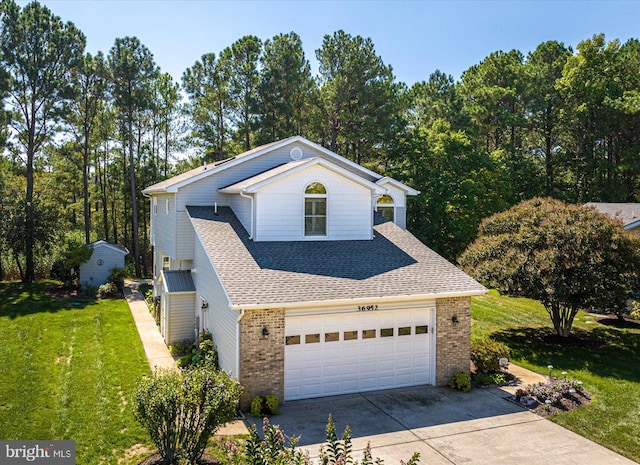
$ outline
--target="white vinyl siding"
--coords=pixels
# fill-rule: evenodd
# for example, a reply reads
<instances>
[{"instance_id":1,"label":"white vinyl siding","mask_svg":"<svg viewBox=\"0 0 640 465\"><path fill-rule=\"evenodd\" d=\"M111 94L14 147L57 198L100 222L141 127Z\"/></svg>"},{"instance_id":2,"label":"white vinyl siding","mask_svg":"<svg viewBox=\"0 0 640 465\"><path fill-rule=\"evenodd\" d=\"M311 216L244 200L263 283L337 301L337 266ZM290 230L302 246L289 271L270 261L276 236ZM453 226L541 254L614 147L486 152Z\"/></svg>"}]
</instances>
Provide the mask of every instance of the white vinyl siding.
<instances>
[{"instance_id":1,"label":"white vinyl siding","mask_svg":"<svg viewBox=\"0 0 640 465\"><path fill-rule=\"evenodd\" d=\"M124 268L124 253L106 245L97 245L94 249L90 259L86 262L80 265L80 284L83 286L99 286L107 282L107 279L111 273L111 269L115 267L120 268ZM98 263L102 263L100 266Z\"/></svg>"},{"instance_id":2,"label":"white vinyl siding","mask_svg":"<svg viewBox=\"0 0 640 465\"><path fill-rule=\"evenodd\" d=\"M304 209L305 189L310 182L319 182L325 186L327 193L327 236L323 236L321 240L366 240L372 238L372 216L370 210L372 194L370 190L322 166L314 165L263 187L256 196L256 223L254 231L254 241L278 241L319 240L317 236L304 236Z\"/></svg>"},{"instance_id":3,"label":"white vinyl siding","mask_svg":"<svg viewBox=\"0 0 640 465\"><path fill-rule=\"evenodd\" d=\"M176 218L174 204L175 206L175 197L172 193L168 195L157 195L159 207L157 215L154 215L154 244L156 248L160 249L173 258L178 259L176 252ZM165 206L167 201L169 205L169 211L168 215Z\"/></svg>"},{"instance_id":4,"label":"white vinyl siding","mask_svg":"<svg viewBox=\"0 0 640 465\"><path fill-rule=\"evenodd\" d=\"M167 304L167 326L165 329L165 343L172 344L181 341L188 340L192 341L195 340L195 333L194 329L195 319L195 315L194 311L195 305L195 293L180 294L166 294Z\"/></svg>"},{"instance_id":5,"label":"white vinyl siding","mask_svg":"<svg viewBox=\"0 0 640 465\"><path fill-rule=\"evenodd\" d=\"M246 230L250 235L251 231L251 218L252 210L251 206L252 200L249 198L243 197L239 195L230 195L230 206L235 214Z\"/></svg>"},{"instance_id":6,"label":"white vinyl siding","mask_svg":"<svg viewBox=\"0 0 640 465\"><path fill-rule=\"evenodd\" d=\"M201 325L208 329L211 333L218 350L219 362L222 369L236 373L237 321L239 313L230 309L228 298L214 270L210 260L200 241L196 240L194 251L194 266L196 270L192 277L199 296L203 297L208 302L209 306L203 313Z\"/></svg>"},{"instance_id":7,"label":"white vinyl siding","mask_svg":"<svg viewBox=\"0 0 640 465\"><path fill-rule=\"evenodd\" d=\"M178 220L176 227L177 238L176 251L176 258L182 261L189 260L193 260L194 250L193 248L194 244L194 231L188 216L188 212L184 211L177 211L175 214Z\"/></svg>"},{"instance_id":8,"label":"white vinyl siding","mask_svg":"<svg viewBox=\"0 0 640 465\"><path fill-rule=\"evenodd\" d=\"M253 159L248 159L237 165L233 166L213 175L180 188L180 193L177 210L184 210L187 205L198 206L213 206L216 201L219 206L229 206L229 195L218 193L218 189L228 186L278 166L292 161L289 154L293 146L288 146ZM320 156L320 153L305 146L300 146L303 151L303 158L311 158Z\"/></svg>"}]
</instances>

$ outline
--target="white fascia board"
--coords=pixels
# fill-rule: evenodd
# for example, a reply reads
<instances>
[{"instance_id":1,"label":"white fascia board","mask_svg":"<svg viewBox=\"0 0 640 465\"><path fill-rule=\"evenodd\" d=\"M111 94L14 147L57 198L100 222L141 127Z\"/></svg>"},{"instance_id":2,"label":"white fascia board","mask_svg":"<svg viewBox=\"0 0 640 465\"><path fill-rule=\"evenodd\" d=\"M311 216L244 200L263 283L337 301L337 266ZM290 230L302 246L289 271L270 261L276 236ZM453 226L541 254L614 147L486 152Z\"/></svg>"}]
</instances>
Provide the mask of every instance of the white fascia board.
<instances>
[{"instance_id":1,"label":"white fascia board","mask_svg":"<svg viewBox=\"0 0 640 465\"><path fill-rule=\"evenodd\" d=\"M369 304L374 300L378 303L382 304L387 303L404 303L419 300L428 300L449 298L479 296L488 293L487 289L484 290L460 291L430 294L423 294L396 296L388 296L378 297L372 296L359 298L312 301L277 303L241 304L231 306L232 309L237 311L246 310L255 310L269 308L296 308L300 309L307 308L314 308Z\"/></svg>"},{"instance_id":2,"label":"white fascia board","mask_svg":"<svg viewBox=\"0 0 640 465\"><path fill-rule=\"evenodd\" d=\"M400 189L405 191L407 195L411 195L414 196L420 194L420 191L412 188L398 181L393 178L386 176L376 181L376 184L382 185L386 183L392 184L394 186Z\"/></svg>"},{"instance_id":3,"label":"white fascia board","mask_svg":"<svg viewBox=\"0 0 640 465\"><path fill-rule=\"evenodd\" d=\"M88 247L94 250L99 247L107 247L113 250L121 253L124 255L126 255L130 253L128 249L124 247L120 247L110 243L107 243L106 241L104 242L89 244Z\"/></svg>"},{"instance_id":4,"label":"white fascia board","mask_svg":"<svg viewBox=\"0 0 640 465\"><path fill-rule=\"evenodd\" d=\"M241 154L237 155L235 159L229 161L219 166L208 167L202 170L202 172L191 177L162 189L146 189L142 191L146 195L150 195L158 193L176 193L180 188L233 166L240 164L246 160L250 160L269 152L294 143L300 143L308 146L324 154L329 157L339 160L348 165L374 178L380 178L381 175L370 170L317 144L314 143L303 137L298 135L281 141L249 155L243 156Z\"/></svg>"},{"instance_id":5,"label":"white fascia board","mask_svg":"<svg viewBox=\"0 0 640 465\"><path fill-rule=\"evenodd\" d=\"M175 184L166 189L166 192L177 192L182 187L191 183L199 180L212 174L217 173L226 169L257 157L263 154L287 145L292 143L299 139L306 140L300 136L296 136L295 138L287 139L273 145L270 145L249 155L238 154L236 158L220 165L209 168L202 173L188 179Z\"/></svg>"},{"instance_id":6,"label":"white fascia board","mask_svg":"<svg viewBox=\"0 0 640 465\"><path fill-rule=\"evenodd\" d=\"M303 143L324 154L330 157L337 159L346 164L372 177L376 178L380 178L382 176L380 174L372 171L358 164L323 147L300 136L296 136L300 138L295 141Z\"/></svg>"},{"instance_id":7,"label":"white fascia board","mask_svg":"<svg viewBox=\"0 0 640 465\"><path fill-rule=\"evenodd\" d=\"M369 189L373 191L377 194L385 194L386 190L380 186L363 178L324 159L316 157L317 158L312 158L306 163L301 164L291 169L259 182L244 189L243 192L250 193L257 193L259 189L266 185L315 165L319 165Z\"/></svg>"}]
</instances>

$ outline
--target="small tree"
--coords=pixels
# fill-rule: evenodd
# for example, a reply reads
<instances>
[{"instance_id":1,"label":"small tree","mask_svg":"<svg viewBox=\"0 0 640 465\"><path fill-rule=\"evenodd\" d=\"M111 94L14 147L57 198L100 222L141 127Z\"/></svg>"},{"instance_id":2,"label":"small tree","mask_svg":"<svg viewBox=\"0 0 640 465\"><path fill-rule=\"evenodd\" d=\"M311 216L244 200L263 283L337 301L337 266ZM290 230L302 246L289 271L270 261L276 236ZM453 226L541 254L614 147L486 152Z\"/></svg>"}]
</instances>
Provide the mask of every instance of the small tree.
<instances>
[{"instance_id":1,"label":"small tree","mask_svg":"<svg viewBox=\"0 0 640 465\"><path fill-rule=\"evenodd\" d=\"M200 367L181 372L173 371L157 372L139 382L134 397L134 416L149 433L165 463L173 464L184 458L187 463L194 463L201 458L210 437L221 425L233 419L236 413L240 392L240 385L223 371L216 372L207 368Z\"/></svg>"},{"instance_id":2,"label":"small tree","mask_svg":"<svg viewBox=\"0 0 640 465\"><path fill-rule=\"evenodd\" d=\"M579 309L592 309L621 316L624 311L640 266L640 239L624 231L621 224L590 208L565 204L557 200L536 198L521 203L504 212L486 218L480 226L479 237L463 254L459 260L465 271L487 285L509 294L520 295L540 300L551 318L556 334L563 337L569 336L574 318Z\"/></svg>"}]
</instances>

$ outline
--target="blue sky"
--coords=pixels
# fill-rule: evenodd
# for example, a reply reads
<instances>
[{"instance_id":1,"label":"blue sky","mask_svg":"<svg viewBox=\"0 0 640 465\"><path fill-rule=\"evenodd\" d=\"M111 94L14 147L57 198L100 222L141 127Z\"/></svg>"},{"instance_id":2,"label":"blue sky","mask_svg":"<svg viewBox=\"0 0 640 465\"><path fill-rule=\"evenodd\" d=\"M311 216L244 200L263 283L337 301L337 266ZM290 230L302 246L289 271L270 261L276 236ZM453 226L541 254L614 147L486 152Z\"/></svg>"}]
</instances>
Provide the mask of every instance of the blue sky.
<instances>
[{"instance_id":1,"label":"blue sky","mask_svg":"<svg viewBox=\"0 0 640 465\"><path fill-rule=\"evenodd\" d=\"M294 31L300 35L312 69L316 72L315 50L321 46L323 36L340 29L352 34L371 38L384 62L391 65L398 80L410 84L426 79L437 68L459 79L462 72L494 51L517 49L525 54L546 40L557 40L575 48L578 43L598 33L605 33L607 40L640 38L640 1L567 1L338 1L201 1L40 0L65 21L71 21L87 35L87 51L94 53L99 50L107 53L117 37L136 36L150 49L161 69L179 80L184 70L192 65L202 54L210 52L218 53L243 35L253 34L264 40L277 34Z\"/></svg>"}]
</instances>

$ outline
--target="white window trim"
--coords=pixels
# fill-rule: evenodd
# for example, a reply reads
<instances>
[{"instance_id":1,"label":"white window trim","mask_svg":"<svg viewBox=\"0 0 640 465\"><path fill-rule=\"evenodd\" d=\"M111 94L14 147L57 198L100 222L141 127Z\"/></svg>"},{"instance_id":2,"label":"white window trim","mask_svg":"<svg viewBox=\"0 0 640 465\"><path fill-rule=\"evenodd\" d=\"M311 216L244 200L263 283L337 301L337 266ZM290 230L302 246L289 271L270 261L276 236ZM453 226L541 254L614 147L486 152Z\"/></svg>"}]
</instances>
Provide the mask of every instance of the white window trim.
<instances>
[{"instance_id":1,"label":"white window trim","mask_svg":"<svg viewBox=\"0 0 640 465\"><path fill-rule=\"evenodd\" d=\"M306 184L303 191L302 214L302 235L305 240L316 240L326 238L329 236L329 212L328 191L325 183L317 180L314 180L307 183ZM306 198L321 198L325 199L325 235L307 235L305 226L306 222ZM307 194L306 190L310 185L315 183L321 184L324 187L326 194Z\"/></svg>"},{"instance_id":2,"label":"white window trim","mask_svg":"<svg viewBox=\"0 0 640 465\"><path fill-rule=\"evenodd\" d=\"M153 199L153 211L154 215L157 215L158 213L158 199L155 195L152 199Z\"/></svg>"},{"instance_id":3,"label":"white window trim","mask_svg":"<svg viewBox=\"0 0 640 465\"><path fill-rule=\"evenodd\" d=\"M377 202L384 196L379 196L376 200L376 204L375 211L377 212L379 207L388 208L393 208L393 217L392 222L396 224L396 208L397 210L395 198L390 194L384 194L391 198L392 202L393 203L385 203L381 204Z\"/></svg>"},{"instance_id":4,"label":"white window trim","mask_svg":"<svg viewBox=\"0 0 640 465\"><path fill-rule=\"evenodd\" d=\"M169 215L169 204L170 202L168 197L166 200L165 198L165 206L166 214Z\"/></svg>"},{"instance_id":5,"label":"white window trim","mask_svg":"<svg viewBox=\"0 0 640 465\"><path fill-rule=\"evenodd\" d=\"M163 255L161 261L161 267L162 271L169 271L171 268L171 259L169 256L165 255ZM168 261L168 268L165 268L165 261Z\"/></svg>"}]
</instances>

